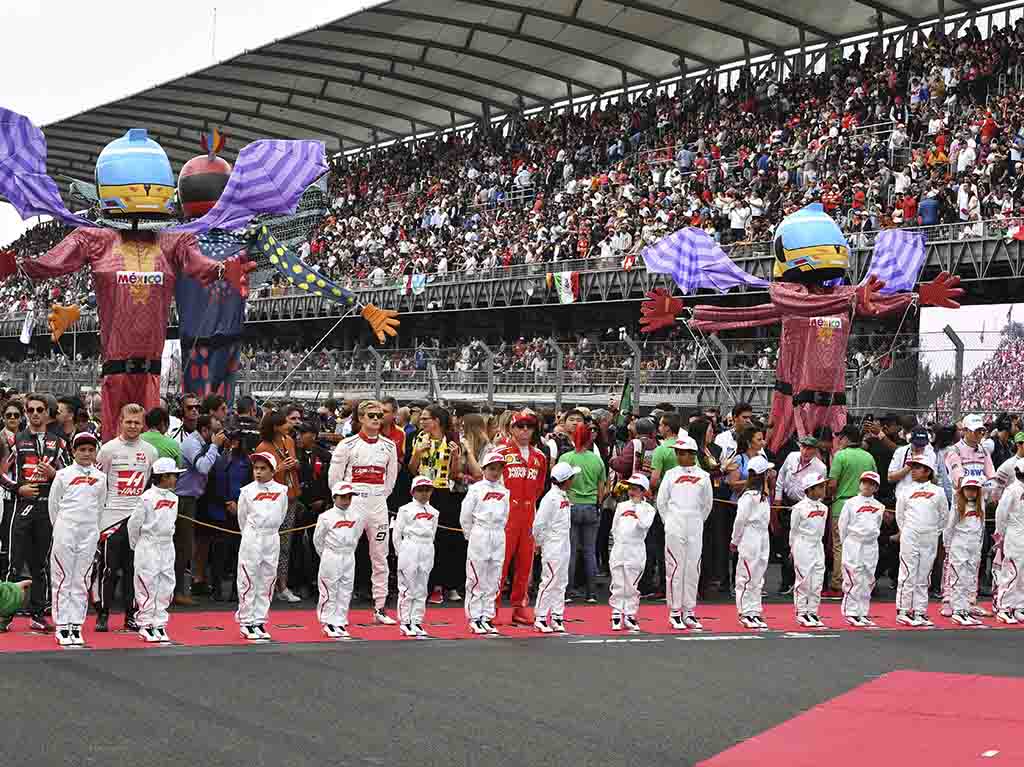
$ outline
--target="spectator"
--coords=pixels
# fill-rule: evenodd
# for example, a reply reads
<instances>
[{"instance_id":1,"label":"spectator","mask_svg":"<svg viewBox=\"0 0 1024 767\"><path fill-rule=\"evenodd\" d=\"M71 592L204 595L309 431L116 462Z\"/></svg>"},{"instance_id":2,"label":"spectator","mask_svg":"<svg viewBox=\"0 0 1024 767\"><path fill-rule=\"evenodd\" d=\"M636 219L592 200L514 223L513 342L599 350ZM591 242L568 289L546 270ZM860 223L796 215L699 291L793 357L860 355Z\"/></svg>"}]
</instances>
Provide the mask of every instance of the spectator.
<instances>
[{"instance_id":1,"label":"spectator","mask_svg":"<svg viewBox=\"0 0 1024 767\"><path fill-rule=\"evenodd\" d=\"M185 471L178 478L176 493L179 497L178 519L175 529L175 592L174 605L189 606L193 604L191 596L185 589L184 573L188 562L192 562L192 589L198 586L197 593L202 593L205 588L205 576L206 552L196 545L195 528L191 521L197 518L199 500L204 494L210 473L227 439L219 420L208 415L199 415L194 422L194 430L187 435L181 445L181 457Z\"/></svg>"},{"instance_id":2,"label":"spectator","mask_svg":"<svg viewBox=\"0 0 1024 767\"><path fill-rule=\"evenodd\" d=\"M578 424L574 435L575 447L573 452L562 455L557 462L580 468L580 473L574 477L568 493L572 506L571 513L569 583L572 598L577 598L575 573L577 558L582 554L585 580L585 598L588 603L596 603L595 578L597 572L596 543L600 518L599 505L604 499L607 489L607 474L605 464L593 449L594 430L583 424Z\"/></svg>"},{"instance_id":3,"label":"spectator","mask_svg":"<svg viewBox=\"0 0 1024 767\"><path fill-rule=\"evenodd\" d=\"M877 472L874 460L870 454L862 448L862 431L854 425L847 425L840 434L838 442L839 448L835 455L829 470L829 495L834 499L831 510L831 526L833 561L830 586L823 596L834 598L842 594L842 545L837 527L843 505L846 501L859 493L859 483L861 475L866 471Z\"/></svg>"}]
</instances>

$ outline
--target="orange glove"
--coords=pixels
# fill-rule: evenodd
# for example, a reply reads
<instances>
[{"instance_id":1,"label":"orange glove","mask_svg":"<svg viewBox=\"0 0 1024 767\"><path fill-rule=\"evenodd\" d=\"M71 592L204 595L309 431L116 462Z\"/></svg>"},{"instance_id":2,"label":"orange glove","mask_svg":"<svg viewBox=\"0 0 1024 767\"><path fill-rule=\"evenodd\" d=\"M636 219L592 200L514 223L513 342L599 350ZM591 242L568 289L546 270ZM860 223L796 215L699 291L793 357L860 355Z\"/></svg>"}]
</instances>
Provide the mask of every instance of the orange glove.
<instances>
[{"instance_id":1,"label":"orange glove","mask_svg":"<svg viewBox=\"0 0 1024 767\"><path fill-rule=\"evenodd\" d=\"M236 289L243 298L248 297L248 274L255 269L257 265L254 261L247 260L243 261L236 257L228 258L224 263L224 272L223 277L230 285Z\"/></svg>"},{"instance_id":2,"label":"orange glove","mask_svg":"<svg viewBox=\"0 0 1024 767\"><path fill-rule=\"evenodd\" d=\"M51 338L52 342L56 343L66 330L80 318L80 309L78 305L71 305L67 306L57 305L53 305L48 315L48 325L51 331Z\"/></svg>"},{"instance_id":3,"label":"orange glove","mask_svg":"<svg viewBox=\"0 0 1024 767\"><path fill-rule=\"evenodd\" d=\"M964 289L959 287L960 277L942 271L932 282L921 284L918 291L921 304L953 309L960 308L959 300L964 294Z\"/></svg>"},{"instance_id":4,"label":"orange glove","mask_svg":"<svg viewBox=\"0 0 1024 767\"><path fill-rule=\"evenodd\" d=\"M11 250L0 251L0 280L7 278L17 272L17 264L15 252Z\"/></svg>"},{"instance_id":5,"label":"orange glove","mask_svg":"<svg viewBox=\"0 0 1024 767\"><path fill-rule=\"evenodd\" d=\"M650 333L663 328L672 326L676 321L676 315L683 310L683 300L672 296L665 290L660 288L647 293L647 299L641 304L641 312L642 316L640 320L641 332Z\"/></svg>"},{"instance_id":6,"label":"orange glove","mask_svg":"<svg viewBox=\"0 0 1024 767\"><path fill-rule=\"evenodd\" d=\"M370 325L380 343L385 343L385 336L396 337L400 323L397 311L380 309L372 304L367 304L362 308L361 315Z\"/></svg>"}]
</instances>

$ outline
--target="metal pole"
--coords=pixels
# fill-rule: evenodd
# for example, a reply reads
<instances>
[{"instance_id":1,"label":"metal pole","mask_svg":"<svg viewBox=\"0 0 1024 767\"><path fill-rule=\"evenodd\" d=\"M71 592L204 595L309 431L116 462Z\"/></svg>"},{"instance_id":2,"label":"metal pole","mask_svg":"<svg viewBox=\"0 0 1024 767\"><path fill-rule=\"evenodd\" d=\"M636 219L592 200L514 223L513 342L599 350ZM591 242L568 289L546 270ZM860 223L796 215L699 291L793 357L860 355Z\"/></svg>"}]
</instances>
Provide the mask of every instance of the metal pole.
<instances>
[{"instance_id":1,"label":"metal pole","mask_svg":"<svg viewBox=\"0 0 1024 767\"><path fill-rule=\"evenodd\" d=\"M556 383L555 406L556 412L561 411L562 407L564 376L564 354L557 342L549 338L545 343L552 350L555 355L556 361Z\"/></svg>"},{"instance_id":2,"label":"metal pole","mask_svg":"<svg viewBox=\"0 0 1024 767\"><path fill-rule=\"evenodd\" d=\"M963 376L964 348L963 341L951 326L947 324L943 331L954 345L955 351L955 364L953 398L953 418L954 422L960 421L961 416Z\"/></svg>"},{"instance_id":3,"label":"metal pole","mask_svg":"<svg viewBox=\"0 0 1024 767\"><path fill-rule=\"evenodd\" d=\"M727 386L730 361L730 355L728 350L716 334L713 334L708 337L709 342L713 344L719 351L719 364L718 391L717 404L721 407L725 402L727 392L734 405L737 400L732 393L732 388Z\"/></svg>"},{"instance_id":4,"label":"metal pole","mask_svg":"<svg viewBox=\"0 0 1024 767\"><path fill-rule=\"evenodd\" d=\"M380 400L382 396L383 378L382 379L383 369L383 356L372 346L367 346L367 351L373 356L375 368L375 379L374 383L375 391L375 399Z\"/></svg>"},{"instance_id":5,"label":"metal pole","mask_svg":"<svg viewBox=\"0 0 1024 767\"><path fill-rule=\"evenodd\" d=\"M486 364L487 382L487 402L488 406L493 408L494 403L495 387L494 362L495 355L488 345L481 341L475 342L479 348L482 348L487 356Z\"/></svg>"},{"instance_id":6,"label":"metal pole","mask_svg":"<svg viewBox=\"0 0 1024 767\"><path fill-rule=\"evenodd\" d=\"M639 415L640 411L640 399L641 395L640 374L640 360L641 352L640 348L634 340L629 335L624 335L623 340L629 347L633 354L633 404L632 411L635 415Z\"/></svg>"}]
</instances>

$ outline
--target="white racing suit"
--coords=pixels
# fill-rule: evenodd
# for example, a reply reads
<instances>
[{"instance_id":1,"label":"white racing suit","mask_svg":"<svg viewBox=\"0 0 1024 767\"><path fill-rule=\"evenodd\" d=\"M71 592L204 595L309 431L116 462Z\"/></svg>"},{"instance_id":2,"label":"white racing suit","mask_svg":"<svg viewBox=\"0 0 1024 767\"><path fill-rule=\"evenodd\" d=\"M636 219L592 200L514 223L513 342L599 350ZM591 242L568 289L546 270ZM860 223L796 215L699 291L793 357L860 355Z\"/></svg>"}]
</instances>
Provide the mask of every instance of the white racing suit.
<instances>
[{"instance_id":1,"label":"white racing suit","mask_svg":"<svg viewBox=\"0 0 1024 767\"><path fill-rule=\"evenodd\" d=\"M825 504L805 497L792 507L790 521L789 547L793 558L794 574L794 604L797 615L808 614L817 615L820 604L825 567L825 559L823 541L825 527L829 520L829 511Z\"/></svg>"},{"instance_id":2,"label":"white racing suit","mask_svg":"<svg viewBox=\"0 0 1024 767\"><path fill-rule=\"evenodd\" d=\"M371 439L360 432L341 441L333 452L328 476L329 486L333 488L337 482L344 481L352 484L356 494L351 504L364 516L372 570L371 582L375 609L383 609L387 600L389 575L388 558L389 545L388 538L389 519L387 500L393 490L398 474L398 457L396 444L387 437L380 436Z\"/></svg>"},{"instance_id":3,"label":"white racing suit","mask_svg":"<svg viewBox=\"0 0 1024 767\"><path fill-rule=\"evenodd\" d=\"M996 533L1002 540L1002 560L998 575L998 610L1024 610L1024 579L1020 571L1024 564L1024 484L1017 481L1005 490L998 505L996 513Z\"/></svg>"},{"instance_id":4,"label":"white racing suit","mask_svg":"<svg viewBox=\"0 0 1024 767\"><path fill-rule=\"evenodd\" d=\"M320 558L318 577L319 600L317 607L317 617L321 624L336 626L347 626L349 609L354 582L355 551L365 526L365 518L353 500L348 509L341 509L335 506L323 512L318 518L313 535L313 546Z\"/></svg>"},{"instance_id":5,"label":"white racing suit","mask_svg":"<svg viewBox=\"0 0 1024 767\"><path fill-rule=\"evenodd\" d=\"M501 481L492 482L485 479L471 485L461 505L460 525L468 542L466 576L465 608L467 619L471 622L481 619L493 620L496 610L496 599L499 593L501 573L505 555L505 529L510 507L510 493Z\"/></svg>"},{"instance_id":6,"label":"white racing suit","mask_svg":"<svg viewBox=\"0 0 1024 767\"><path fill-rule=\"evenodd\" d=\"M841 611L845 617L868 617L872 590L875 584L875 575L879 553L878 540L883 519L884 505L872 497L857 495L844 502L838 522L838 531L842 546L843 592Z\"/></svg>"},{"instance_id":7,"label":"white racing suit","mask_svg":"<svg viewBox=\"0 0 1024 767\"><path fill-rule=\"evenodd\" d=\"M174 594L175 582L175 551L173 539L178 513L178 498L173 490L150 487L142 496L139 504L126 523L129 543L134 552L134 580L136 607L136 621L140 627L166 627L168 620L167 609Z\"/></svg>"},{"instance_id":8,"label":"white racing suit","mask_svg":"<svg viewBox=\"0 0 1024 767\"><path fill-rule=\"evenodd\" d=\"M241 536L238 558L237 587L240 602L235 618L242 627L266 622L275 584L280 551L279 531L288 510L288 488L272 480L266 483L252 482L241 489L237 505L237 518Z\"/></svg>"},{"instance_id":9,"label":"white racing suit","mask_svg":"<svg viewBox=\"0 0 1024 767\"><path fill-rule=\"evenodd\" d=\"M713 489L708 473L697 466L687 467L677 466L666 473L660 482L657 499L657 509L664 523L666 592L670 615L695 615L701 566L704 525L711 512L713 503Z\"/></svg>"},{"instance_id":10,"label":"white racing suit","mask_svg":"<svg viewBox=\"0 0 1024 767\"><path fill-rule=\"evenodd\" d=\"M898 495L896 506L896 521L900 531L900 563L896 599L897 610L903 612L926 613L928 608L928 591L931 569L935 559L939 533L945 528L948 511L948 505L944 490L931 482L919 483L915 482Z\"/></svg>"},{"instance_id":11,"label":"white racing suit","mask_svg":"<svg viewBox=\"0 0 1024 767\"><path fill-rule=\"evenodd\" d=\"M965 516L961 517L956 507L950 510L942 538L946 556L944 574L943 593L954 613L969 610L976 599L983 541L984 516L983 501L979 499L976 504L967 507Z\"/></svg>"},{"instance_id":12,"label":"white racing suit","mask_svg":"<svg viewBox=\"0 0 1024 767\"><path fill-rule=\"evenodd\" d=\"M58 629L71 625L78 626L83 624L87 613L90 576L100 532L100 524L107 492L106 477L97 467L85 467L74 463L57 472L51 485L48 500L48 510L53 530L50 559L52 618Z\"/></svg>"},{"instance_id":13,"label":"white racing suit","mask_svg":"<svg viewBox=\"0 0 1024 767\"><path fill-rule=\"evenodd\" d=\"M564 618L565 596L568 583L568 572L570 557L571 504L565 492L553 485L539 505L533 523L532 533L536 547L541 550L541 564L542 574L537 594L535 614L537 619L546 620L550 617Z\"/></svg>"},{"instance_id":14,"label":"white racing suit","mask_svg":"<svg viewBox=\"0 0 1024 767\"><path fill-rule=\"evenodd\" d=\"M989 453L980 445L975 448L970 445L962 439L946 451L944 461L951 485L954 498L964 479L973 478L981 481L984 485L982 489L982 499L992 499L992 494L999 492L998 478ZM956 579L953 573L952 560L944 536L943 539L945 554L941 584L943 606L955 610L952 606L952 584ZM977 530L979 551L978 559L980 564L981 552L984 548L985 531L984 516ZM973 581L975 585L975 591L970 597L970 605L976 604L978 580L976 576ZM993 561L993 585L995 585L998 562Z\"/></svg>"},{"instance_id":15,"label":"white racing suit","mask_svg":"<svg viewBox=\"0 0 1024 767\"><path fill-rule=\"evenodd\" d=\"M770 541L769 536L770 505L767 495L758 490L748 490L740 497L730 543L738 549L738 560L735 579L736 604L739 615L762 616L762 593L769 556Z\"/></svg>"},{"instance_id":16,"label":"white racing suit","mask_svg":"<svg viewBox=\"0 0 1024 767\"><path fill-rule=\"evenodd\" d=\"M635 617L639 608L640 596L638 585L646 565L646 536L654 521L655 509L646 502L634 503L631 499L618 504L612 522L613 545L609 559L610 583L610 594L609 603L613 616L626 616Z\"/></svg>"},{"instance_id":17,"label":"white racing suit","mask_svg":"<svg viewBox=\"0 0 1024 767\"><path fill-rule=\"evenodd\" d=\"M392 534L392 541L398 556L398 619L400 624L420 625L424 619L428 589L428 582L434 561L434 541L439 519L439 512L428 504L424 505L414 500L398 510Z\"/></svg>"}]
</instances>

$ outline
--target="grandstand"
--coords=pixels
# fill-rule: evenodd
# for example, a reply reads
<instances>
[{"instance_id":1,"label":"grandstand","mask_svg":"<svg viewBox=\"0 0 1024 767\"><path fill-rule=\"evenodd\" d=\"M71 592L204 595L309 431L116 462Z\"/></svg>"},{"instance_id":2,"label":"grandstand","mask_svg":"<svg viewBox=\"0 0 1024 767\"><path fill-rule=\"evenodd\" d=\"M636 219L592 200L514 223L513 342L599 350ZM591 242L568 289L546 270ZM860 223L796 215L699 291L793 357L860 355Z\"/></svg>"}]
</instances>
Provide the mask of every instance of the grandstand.
<instances>
[{"instance_id":1,"label":"grandstand","mask_svg":"<svg viewBox=\"0 0 1024 767\"><path fill-rule=\"evenodd\" d=\"M682 225L701 226L752 274L770 275L772 228L784 215L818 199L844 228L854 249L851 279L863 276L876 231L895 226L922 228L929 241L924 277L946 269L964 277L972 303L1000 302L1016 294L1024 267L1021 245L1021 175L1024 3L941 2L844 0L828 3L728 0L683 4L450 0L425 7L409 0L379 5L46 127L51 176L89 178L99 148L125 127L145 124L177 165L194 154L199 131L220 126L239 144L260 137L322 139L333 159L324 188L312 188L297 219L270 222L308 261L375 304L403 312L401 347L413 355L425 338L453 348L468 334L497 349L521 337L602 339L614 329L636 338L637 303L651 287L674 287L666 277L647 273L639 256L644 246ZM265 269L249 303L246 326L254 342L266 339L304 349L333 323L338 307L313 296L294 296ZM96 321L85 276L44 286L12 279L0 287L2 352L16 360L25 313L57 300L85 304L70 356L94 352ZM366 385L416 397L438 387L470 396L496 395L497 385L445 377L456 364L437 365L404 388L380 375L400 350L371 351L361 323L345 322L327 347L360 358ZM666 384L665 396L722 397L743 382L743 343L727 339L733 359L724 382L718 351L690 350L692 380ZM529 400L556 395L538 382L513 379L534 372L499 366L496 373L510 387L501 395ZM63 232L47 224L28 232L15 246L25 257L44 252ZM549 274L578 272L579 294L566 306L552 289ZM609 389L640 369L642 354L627 369L616 361ZM253 369L252 387L275 392L274 380ZM339 389L360 378L347 366L336 370ZM39 355L51 351L44 335L34 340ZM757 301L751 293L707 300ZM768 334L746 341L772 346Z\"/></svg>"}]
</instances>

